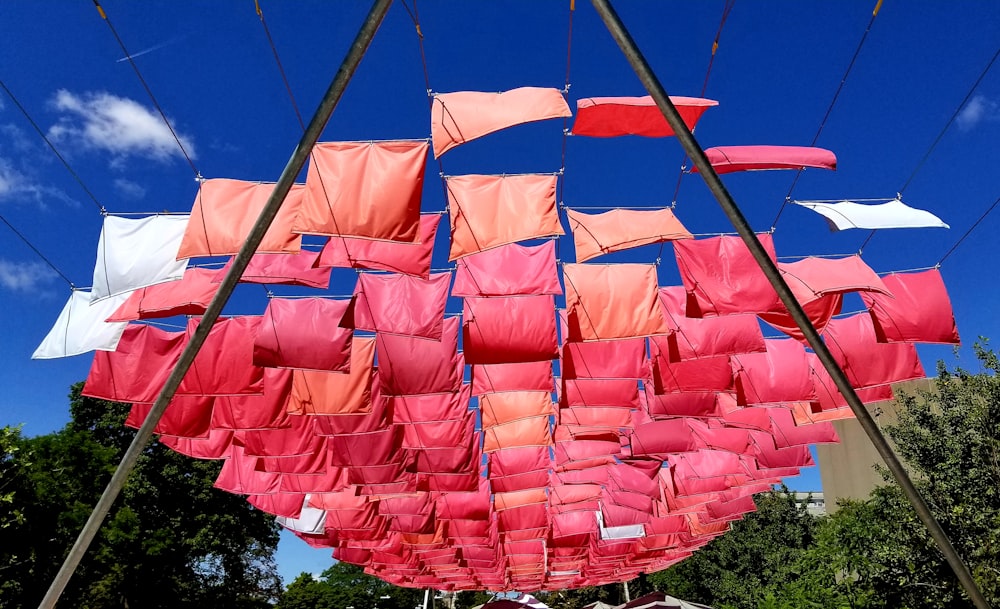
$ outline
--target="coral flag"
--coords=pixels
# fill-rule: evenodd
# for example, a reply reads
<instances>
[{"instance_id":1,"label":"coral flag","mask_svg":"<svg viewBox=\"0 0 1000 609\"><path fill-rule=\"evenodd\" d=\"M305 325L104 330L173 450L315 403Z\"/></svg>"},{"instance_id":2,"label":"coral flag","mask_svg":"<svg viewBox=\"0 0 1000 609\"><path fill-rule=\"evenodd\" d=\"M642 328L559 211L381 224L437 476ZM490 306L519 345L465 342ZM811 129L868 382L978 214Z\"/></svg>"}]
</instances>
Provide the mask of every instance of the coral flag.
<instances>
[{"instance_id":1,"label":"coral flag","mask_svg":"<svg viewBox=\"0 0 1000 609\"><path fill-rule=\"evenodd\" d=\"M653 100L651 96L643 97L596 97L577 100L577 116L572 130L574 135L597 137L615 137L625 135L638 135L648 137L666 137L674 135L674 132ZM717 101L707 99L675 96L670 96L671 101L677 109L686 126L692 130L704 112L710 107L717 106Z\"/></svg>"},{"instance_id":2,"label":"coral flag","mask_svg":"<svg viewBox=\"0 0 1000 609\"><path fill-rule=\"evenodd\" d=\"M431 339L380 332L376 334L376 348L378 356L379 375L385 395L398 396L452 392L458 391L462 381L463 363L457 352L459 321L458 317L448 317L443 320L441 340Z\"/></svg>"},{"instance_id":3,"label":"coral flag","mask_svg":"<svg viewBox=\"0 0 1000 609\"><path fill-rule=\"evenodd\" d=\"M452 296L497 296L562 294L557 272L554 241L548 241L540 245L527 247L516 244L508 244L457 259L455 280L452 290Z\"/></svg>"},{"instance_id":4,"label":"coral flag","mask_svg":"<svg viewBox=\"0 0 1000 609\"><path fill-rule=\"evenodd\" d=\"M297 254L254 254L239 280L243 283L294 285L323 289L327 289L329 285L331 270L327 268L313 268L320 253L305 251ZM218 271L213 279L217 283L221 283L231 267L232 261L230 261Z\"/></svg>"},{"instance_id":5,"label":"coral flag","mask_svg":"<svg viewBox=\"0 0 1000 609\"><path fill-rule=\"evenodd\" d=\"M181 280L160 283L133 291L124 303L107 318L107 322L124 322L144 319L163 318L178 315L202 315L220 287L213 281L216 271L200 268L188 268Z\"/></svg>"},{"instance_id":6,"label":"coral flag","mask_svg":"<svg viewBox=\"0 0 1000 609\"><path fill-rule=\"evenodd\" d=\"M549 446L552 442L549 426L549 415L521 419L483 429L484 439L483 452L489 452L516 447Z\"/></svg>"},{"instance_id":7,"label":"coral flag","mask_svg":"<svg viewBox=\"0 0 1000 609\"><path fill-rule=\"evenodd\" d=\"M550 393L538 391L519 391L515 392L489 393L480 396L479 403L483 429L531 417L546 416L553 414L553 405Z\"/></svg>"},{"instance_id":8,"label":"coral flag","mask_svg":"<svg viewBox=\"0 0 1000 609\"><path fill-rule=\"evenodd\" d=\"M371 388L374 374L375 339L355 336L352 342L349 373L330 372L306 370L293 370L292 390L286 410L291 414L330 415L344 415L368 413L372 410Z\"/></svg>"},{"instance_id":9,"label":"coral flag","mask_svg":"<svg viewBox=\"0 0 1000 609\"><path fill-rule=\"evenodd\" d=\"M523 87L499 93L477 92L469 91L437 94L433 96L431 115L432 138L435 159L456 146L511 126L547 119L572 116L562 92L553 88Z\"/></svg>"},{"instance_id":10,"label":"coral flag","mask_svg":"<svg viewBox=\"0 0 1000 609\"><path fill-rule=\"evenodd\" d=\"M354 300L349 315L343 322L349 327L383 333L420 337L436 340L442 340L443 322L451 273L432 274L428 280L407 275L362 273L356 286Z\"/></svg>"},{"instance_id":11,"label":"coral flag","mask_svg":"<svg viewBox=\"0 0 1000 609\"><path fill-rule=\"evenodd\" d=\"M177 390L176 395L209 395L220 396L243 395L263 395L264 368L252 364L254 337L257 333L261 321L261 317L240 316L219 320L212 326L206 339ZM202 320L193 317L188 320L186 339L190 340Z\"/></svg>"},{"instance_id":12,"label":"coral flag","mask_svg":"<svg viewBox=\"0 0 1000 609\"><path fill-rule=\"evenodd\" d=\"M306 190L298 215L292 225L293 232L311 234L349 236L412 243L419 238L420 208L424 172L429 144L424 141L391 141L387 142L337 142L319 143L313 149L306 179Z\"/></svg>"},{"instance_id":13,"label":"coral flag","mask_svg":"<svg viewBox=\"0 0 1000 609\"><path fill-rule=\"evenodd\" d=\"M564 379L637 379L646 378L649 373L648 361L646 357L646 344L644 338L570 343L565 343L562 348L562 375Z\"/></svg>"},{"instance_id":14,"label":"coral flag","mask_svg":"<svg viewBox=\"0 0 1000 609\"><path fill-rule=\"evenodd\" d=\"M253 363L258 366L346 372L350 371L352 331L340 326L351 302L317 298L290 299L272 298L269 302L254 340L253 351Z\"/></svg>"},{"instance_id":15,"label":"coral flag","mask_svg":"<svg viewBox=\"0 0 1000 609\"><path fill-rule=\"evenodd\" d=\"M568 341L574 342L593 340L631 338L662 334L669 332L657 299L657 278L655 265L637 264L591 265L579 264L564 264L563 269L566 285L566 297Z\"/></svg>"},{"instance_id":16,"label":"coral flag","mask_svg":"<svg viewBox=\"0 0 1000 609\"><path fill-rule=\"evenodd\" d=\"M96 352L82 392L84 396L120 402L142 402L151 403L155 401L167 378L177 363L186 341L185 332L169 332L147 325L128 325L123 332L116 351L100 351Z\"/></svg>"},{"instance_id":17,"label":"coral flag","mask_svg":"<svg viewBox=\"0 0 1000 609\"><path fill-rule=\"evenodd\" d=\"M686 312L688 317L701 317L740 313L784 312L784 308L775 291L740 237L732 236L720 236L704 239L679 241L674 244L676 259L683 283L688 294ZM758 238L772 260L777 261L771 234L759 234Z\"/></svg>"},{"instance_id":18,"label":"coral flag","mask_svg":"<svg viewBox=\"0 0 1000 609\"><path fill-rule=\"evenodd\" d=\"M761 353L734 355L731 359L735 373L735 382L738 404L742 405L805 401L817 399L803 345L796 341L784 339L774 340L770 339L765 341L767 349L766 353Z\"/></svg>"},{"instance_id":19,"label":"coral flag","mask_svg":"<svg viewBox=\"0 0 1000 609\"><path fill-rule=\"evenodd\" d=\"M682 286L671 286L659 289L660 302L663 307L667 322L675 331L667 339L667 354L671 361L678 361L743 353L756 353L765 351L764 340L756 316L747 314L722 315L710 318L691 318L685 316L685 292ZM662 340L656 339L661 347Z\"/></svg>"},{"instance_id":20,"label":"coral flag","mask_svg":"<svg viewBox=\"0 0 1000 609\"><path fill-rule=\"evenodd\" d=\"M275 183L253 182L230 179L208 179L201 182L177 256L178 260L195 257L232 256L237 254L265 206L274 189ZM296 253L301 250L301 235L291 233L291 225L299 210L305 188L303 184L293 184L256 251L260 253Z\"/></svg>"},{"instance_id":21,"label":"coral flag","mask_svg":"<svg viewBox=\"0 0 1000 609\"><path fill-rule=\"evenodd\" d=\"M817 168L836 170L837 158L830 150L813 147L752 145L750 146L736 146L718 147L705 149L705 154L718 175L742 171ZM691 171L697 173L696 167Z\"/></svg>"},{"instance_id":22,"label":"coral flag","mask_svg":"<svg viewBox=\"0 0 1000 609\"><path fill-rule=\"evenodd\" d=\"M328 267L351 268L386 271L417 276L427 280L430 274L432 253L441 214L434 213L420 215L419 239L413 243L390 241L383 241L352 237L331 237L324 246L314 265L319 268Z\"/></svg>"},{"instance_id":23,"label":"coral flag","mask_svg":"<svg viewBox=\"0 0 1000 609\"><path fill-rule=\"evenodd\" d=\"M950 300L939 271L937 268L917 273L896 273L885 276L884 281L894 297L889 298L881 294L873 293L862 294L862 299L869 309L879 342L915 342L956 344L960 343Z\"/></svg>"},{"instance_id":24,"label":"coral flag","mask_svg":"<svg viewBox=\"0 0 1000 609\"><path fill-rule=\"evenodd\" d=\"M829 348L834 357L844 370L854 387L861 388L926 377L913 343L878 343L876 331L871 318L864 314L852 316L833 320L827 327L824 337Z\"/></svg>"},{"instance_id":25,"label":"coral flag","mask_svg":"<svg viewBox=\"0 0 1000 609\"><path fill-rule=\"evenodd\" d=\"M651 210L637 210L615 209L599 214L586 214L570 209L566 210L576 249L576 262L581 263L604 254L641 246L680 239L693 239L692 234L681 224L670 208Z\"/></svg>"},{"instance_id":26,"label":"coral flag","mask_svg":"<svg viewBox=\"0 0 1000 609\"><path fill-rule=\"evenodd\" d=\"M519 363L549 360L558 358L554 297L550 295L488 298L466 298L464 302L463 343L466 362L473 365L484 364Z\"/></svg>"},{"instance_id":27,"label":"coral flag","mask_svg":"<svg viewBox=\"0 0 1000 609\"><path fill-rule=\"evenodd\" d=\"M564 235L559 219L556 203L556 175L529 174L505 176L475 175L451 176L446 179L449 204L452 240L449 256L451 260L502 245L528 239Z\"/></svg>"},{"instance_id":28,"label":"coral flag","mask_svg":"<svg viewBox=\"0 0 1000 609\"><path fill-rule=\"evenodd\" d=\"M479 395L492 392L515 391L541 391L550 392L554 391L554 377L551 361L544 361L517 363L495 364L482 364L472 366L472 395Z\"/></svg>"}]
</instances>

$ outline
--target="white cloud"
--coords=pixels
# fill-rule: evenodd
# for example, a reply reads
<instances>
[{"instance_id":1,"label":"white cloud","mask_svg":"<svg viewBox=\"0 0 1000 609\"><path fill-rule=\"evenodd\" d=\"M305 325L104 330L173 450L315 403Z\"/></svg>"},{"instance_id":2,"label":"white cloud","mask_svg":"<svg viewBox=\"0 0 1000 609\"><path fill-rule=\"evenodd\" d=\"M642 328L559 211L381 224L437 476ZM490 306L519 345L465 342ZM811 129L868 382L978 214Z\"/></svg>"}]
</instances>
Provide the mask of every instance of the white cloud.
<instances>
[{"instance_id":1,"label":"white cloud","mask_svg":"<svg viewBox=\"0 0 1000 609\"><path fill-rule=\"evenodd\" d=\"M1000 104L981 95L975 95L962 109L956 118L956 122L959 128L963 131L968 131L975 127L983 121L995 122L1000 120Z\"/></svg>"},{"instance_id":2,"label":"white cloud","mask_svg":"<svg viewBox=\"0 0 1000 609\"><path fill-rule=\"evenodd\" d=\"M42 262L27 262L19 263L0 258L0 287L17 292L29 292L54 280L58 276L52 269Z\"/></svg>"},{"instance_id":3,"label":"white cloud","mask_svg":"<svg viewBox=\"0 0 1000 609\"><path fill-rule=\"evenodd\" d=\"M119 194L126 198L136 200L143 199L146 194L146 189L141 185L133 181L121 178L119 178L114 180L114 185Z\"/></svg>"},{"instance_id":4,"label":"white cloud","mask_svg":"<svg viewBox=\"0 0 1000 609\"><path fill-rule=\"evenodd\" d=\"M135 156L165 161L173 157L184 157L169 129L157 112L133 100L116 96L106 92L93 92L77 95L64 89L56 93L52 103L56 110L62 114L58 122L49 129L48 134L52 139L88 148L110 152L118 163L127 157ZM195 153L193 141L178 131L177 135L190 156L194 157Z\"/></svg>"}]
</instances>

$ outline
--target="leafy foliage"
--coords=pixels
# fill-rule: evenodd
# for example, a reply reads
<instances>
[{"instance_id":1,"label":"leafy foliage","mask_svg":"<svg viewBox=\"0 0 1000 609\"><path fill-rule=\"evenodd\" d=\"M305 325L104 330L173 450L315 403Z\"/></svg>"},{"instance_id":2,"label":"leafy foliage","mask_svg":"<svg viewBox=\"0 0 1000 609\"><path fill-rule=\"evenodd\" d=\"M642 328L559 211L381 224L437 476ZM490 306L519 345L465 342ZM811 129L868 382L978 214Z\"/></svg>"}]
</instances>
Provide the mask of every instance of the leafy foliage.
<instances>
[{"instance_id":1,"label":"leafy foliage","mask_svg":"<svg viewBox=\"0 0 1000 609\"><path fill-rule=\"evenodd\" d=\"M155 442L148 445L89 551L60 600L60 606L87 608L119 607L236 608L267 607L281 589L272 557L279 538L274 518L251 507L244 499L212 488L220 466L217 462L191 460ZM21 485L16 502L24 523L3 534L0 547L4 548L3 579L21 582L16 590L0 589L0 607L36 607L135 433L122 425L129 406L82 397L79 384L73 387L70 397L72 422L56 433L16 441L19 452L8 461Z\"/></svg>"},{"instance_id":2,"label":"leafy foliage","mask_svg":"<svg viewBox=\"0 0 1000 609\"><path fill-rule=\"evenodd\" d=\"M310 574L303 573L290 584L276 605L274 609L345 609L349 607L356 609L412 609L423 604L423 590L396 587L365 573L362 568L348 563L338 562L328 568L317 580Z\"/></svg>"}]
</instances>

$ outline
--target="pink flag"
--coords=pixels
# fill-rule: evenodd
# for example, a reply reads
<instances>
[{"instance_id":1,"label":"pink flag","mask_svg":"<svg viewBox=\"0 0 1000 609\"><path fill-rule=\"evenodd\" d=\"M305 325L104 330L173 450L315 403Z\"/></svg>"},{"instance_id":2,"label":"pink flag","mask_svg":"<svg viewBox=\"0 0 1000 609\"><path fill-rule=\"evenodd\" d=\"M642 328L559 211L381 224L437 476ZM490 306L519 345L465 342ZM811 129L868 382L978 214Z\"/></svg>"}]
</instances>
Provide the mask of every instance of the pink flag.
<instances>
[{"instance_id":1,"label":"pink flag","mask_svg":"<svg viewBox=\"0 0 1000 609\"><path fill-rule=\"evenodd\" d=\"M651 97L600 97L580 99L577 103L577 116L573 128L574 135L597 137L615 137L625 135L637 135L649 137L667 137L675 134ZM692 130L706 109L718 105L717 101L698 98L671 96L671 101L677 109L687 127Z\"/></svg>"}]
</instances>

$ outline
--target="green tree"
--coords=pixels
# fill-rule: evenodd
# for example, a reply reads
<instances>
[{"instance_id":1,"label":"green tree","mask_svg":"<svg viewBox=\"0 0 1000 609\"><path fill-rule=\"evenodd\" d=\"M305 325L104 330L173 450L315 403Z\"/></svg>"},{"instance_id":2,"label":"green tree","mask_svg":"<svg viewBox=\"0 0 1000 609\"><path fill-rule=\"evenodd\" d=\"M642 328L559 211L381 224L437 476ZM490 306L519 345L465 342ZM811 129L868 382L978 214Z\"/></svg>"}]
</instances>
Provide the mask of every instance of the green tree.
<instances>
[{"instance_id":1,"label":"green tree","mask_svg":"<svg viewBox=\"0 0 1000 609\"><path fill-rule=\"evenodd\" d=\"M318 580L307 573L300 574L287 588L275 606L275 609L343 609L350 607L357 609L410 609L423 604L423 590L397 587L371 575L366 574L361 567L346 562L337 562L322 573Z\"/></svg>"},{"instance_id":2,"label":"green tree","mask_svg":"<svg viewBox=\"0 0 1000 609\"><path fill-rule=\"evenodd\" d=\"M91 547L60 600L60 606L87 608L125 607L234 608L268 607L281 590L273 557L279 533L274 518L250 506L244 499L212 488L220 463L189 459L154 441L147 447ZM73 387L70 397L71 423L56 433L19 440L19 449L32 455L30 462L13 459L25 493L16 499L24 519L9 543L28 560L6 566L5 578L21 582L21 589L2 603L7 608L36 606L100 495L135 432L122 426L129 406L82 397L79 384Z\"/></svg>"}]
</instances>

